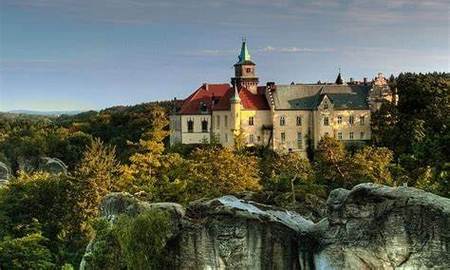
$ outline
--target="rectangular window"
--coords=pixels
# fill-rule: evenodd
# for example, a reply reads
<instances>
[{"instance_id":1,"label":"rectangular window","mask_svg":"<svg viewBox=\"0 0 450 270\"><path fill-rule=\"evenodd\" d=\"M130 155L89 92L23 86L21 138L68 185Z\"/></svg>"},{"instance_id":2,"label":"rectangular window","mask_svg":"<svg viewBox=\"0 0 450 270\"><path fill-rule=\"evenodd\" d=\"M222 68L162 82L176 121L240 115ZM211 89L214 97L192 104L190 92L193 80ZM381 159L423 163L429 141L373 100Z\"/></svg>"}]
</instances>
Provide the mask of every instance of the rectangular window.
<instances>
[{"instance_id":1,"label":"rectangular window","mask_svg":"<svg viewBox=\"0 0 450 270\"><path fill-rule=\"evenodd\" d=\"M226 114L224 117L224 126L227 127L228 127L228 117Z\"/></svg>"},{"instance_id":2,"label":"rectangular window","mask_svg":"<svg viewBox=\"0 0 450 270\"><path fill-rule=\"evenodd\" d=\"M254 143L254 136L255 135L251 134L249 136L249 143L252 144Z\"/></svg>"},{"instance_id":3,"label":"rectangular window","mask_svg":"<svg viewBox=\"0 0 450 270\"><path fill-rule=\"evenodd\" d=\"M299 132L297 134L297 147L298 149L302 149L303 147L303 143L302 134L303 133Z\"/></svg>"},{"instance_id":4,"label":"rectangular window","mask_svg":"<svg viewBox=\"0 0 450 270\"><path fill-rule=\"evenodd\" d=\"M281 135L281 143L283 143L284 144L286 140L286 136L284 132L282 132Z\"/></svg>"},{"instance_id":5,"label":"rectangular window","mask_svg":"<svg viewBox=\"0 0 450 270\"><path fill-rule=\"evenodd\" d=\"M301 116L297 116L296 120L296 124L297 126L301 126L302 124L302 117Z\"/></svg>"},{"instance_id":6,"label":"rectangular window","mask_svg":"<svg viewBox=\"0 0 450 270\"><path fill-rule=\"evenodd\" d=\"M338 124L342 124L342 116L338 116L337 118L337 122Z\"/></svg>"},{"instance_id":7,"label":"rectangular window","mask_svg":"<svg viewBox=\"0 0 450 270\"><path fill-rule=\"evenodd\" d=\"M324 126L329 126L329 118L328 117L324 117L323 122Z\"/></svg>"},{"instance_id":8,"label":"rectangular window","mask_svg":"<svg viewBox=\"0 0 450 270\"><path fill-rule=\"evenodd\" d=\"M228 143L228 135L229 134L225 133L225 142Z\"/></svg>"},{"instance_id":9,"label":"rectangular window","mask_svg":"<svg viewBox=\"0 0 450 270\"><path fill-rule=\"evenodd\" d=\"M254 124L254 117L249 117L248 124L249 122L249 126L253 126Z\"/></svg>"},{"instance_id":10,"label":"rectangular window","mask_svg":"<svg viewBox=\"0 0 450 270\"><path fill-rule=\"evenodd\" d=\"M285 118L286 117L282 116L280 118L280 126L285 126Z\"/></svg>"},{"instance_id":11,"label":"rectangular window","mask_svg":"<svg viewBox=\"0 0 450 270\"><path fill-rule=\"evenodd\" d=\"M360 132L360 139L362 139L363 140L365 136L364 132Z\"/></svg>"},{"instance_id":12,"label":"rectangular window","mask_svg":"<svg viewBox=\"0 0 450 270\"><path fill-rule=\"evenodd\" d=\"M261 140L261 136L257 136L257 142L260 142Z\"/></svg>"},{"instance_id":13,"label":"rectangular window","mask_svg":"<svg viewBox=\"0 0 450 270\"><path fill-rule=\"evenodd\" d=\"M352 140L354 139L354 134L355 133L351 132L349 134L349 139Z\"/></svg>"},{"instance_id":14,"label":"rectangular window","mask_svg":"<svg viewBox=\"0 0 450 270\"><path fill-rule=\"evenodd\" d=\"M216 129L219 129L220 127L220 117L218 114L216 117Z\"/></svg>"},{"instance_id":15,"label":"rectangular window","mask_svg":"<svg viewBox=\"0 0 450 270\"><path fill-rule=\"evenodd\" d=\"M202 120L202 124L201 122L202 128L202 132L204 133L208 132L208 121L206 120Z\"/></svg>"},{"instance_id":16,"label":"rectangular window","mask_svg":"<svg viewBox=\"0 0 450 270\"><path fill-rule=\"evenodd\" d=\"M349 117L349 124L352 125L354 124L354 117L355 116L351 115Z\"/></svg>"},{"instance_id":17,"label":"rectangular window","mask_svg":"<svg viewBox=\"0 0 450 270\"><path fill-rule=\"evenodd\" d=\"M365 125L365 116L360 116L360 125Z\"/></svg>"},{"instance_id":18,"label":"rectangular window","mask_svg":"<svg viewBox=\"0 0 450 270\"><path fill-rule=\"evenodd\" d=\"M188 131L189 133L193 133L194 131L194 122L193 120L189 120L187 121Z\"/></svg>"},{"instance_id":19,"label":"rectangular window","mask_svg":"<svg viewBox=\"0 0 450 270\"><path fill-rule=\"evenodd\" d=\"M342 132L338 132L338 137L337 135L338 139L338 140L342 140L343 139L343 135Z\"/></svg>"}]
</instances>

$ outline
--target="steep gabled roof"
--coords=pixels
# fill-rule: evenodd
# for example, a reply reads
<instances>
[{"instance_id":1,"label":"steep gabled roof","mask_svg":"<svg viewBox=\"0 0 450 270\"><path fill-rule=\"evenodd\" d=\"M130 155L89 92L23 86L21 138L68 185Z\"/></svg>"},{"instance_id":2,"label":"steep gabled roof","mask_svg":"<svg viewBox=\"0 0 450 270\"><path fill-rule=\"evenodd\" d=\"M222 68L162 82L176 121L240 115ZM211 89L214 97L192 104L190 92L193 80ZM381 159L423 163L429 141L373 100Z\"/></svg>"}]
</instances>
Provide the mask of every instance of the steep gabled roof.
<instances>
[{"instance_id":1,"label":"steep gabled roof","mask_svg":"<svg viewBox=\"0 0 450 270\"><path fill-rule=\"evenodd\" d=\"M294 109L301 110L312 110L317 108L321 101L324 95L327 95L333 103L334 108L339 109L368 109L367 96L371 85L339 85L333 84L329 85L317 84L298 84L294 85L276 85L275 91L273 93L275 109L280 110L290 110Z\"/></svg>"},{"instance_id":2,"label":"steep gabled roof","mask_svg":"<svg viewBox=\"0 0 450 270\"><path fill-rule=\"evenodd\" d=\"M201 108L203 103L206 108L206 112L210 112L212 107L214 107L214 103L221 99L227 92L230 88L230 85L227 83L223 84L204 84L193 93L189 97L185 99L178 113L181 114L201 114Z\"/></svg>"},{"instance_id":3,"label":"steep gabled roof","mask_svg":"<svg viewBox=\"0 0 450 270\"><path fill-rule=\"evenodd\" d=\"M254 94L244 87L239 89L239 97L241 101L243 108L249 110L269 110L270 108L268 104L267 100L261 88L258 89L258 94ZM219 101L214 107L213 110L230 110L230 100L233 96L234 92L233 88L230 88L227 92Z\"/></svg>"}]
</instances>

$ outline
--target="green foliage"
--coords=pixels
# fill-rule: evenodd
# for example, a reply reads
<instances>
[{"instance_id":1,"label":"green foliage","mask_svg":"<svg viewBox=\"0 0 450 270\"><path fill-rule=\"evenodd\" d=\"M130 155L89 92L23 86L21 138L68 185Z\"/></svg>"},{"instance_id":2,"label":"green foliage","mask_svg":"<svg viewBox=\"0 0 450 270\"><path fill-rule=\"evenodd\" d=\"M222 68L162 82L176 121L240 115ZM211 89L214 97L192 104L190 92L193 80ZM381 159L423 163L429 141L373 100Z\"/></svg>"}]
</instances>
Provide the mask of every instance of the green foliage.
<instances>
[{"instance_id":1,"label":"green foliage","mask_svg":"<svg viewBox=\"0 0 450 270\"><path fill-rule=\"evenodd\" d=\"M260 189L259 176L258 161L256 157L243 154L238 154L227 148L209 148L205 149L196 149L192 155L187 177L187 184L186 197L190 200L206 197L220 196L226 194L233 194L244 191L256 191Z\"/></svg>"},{"instance_id":2,"label":"green foliage","mask_svg":"<svg viewBox=\"0 0 450 270\"><path fill-rule=\"evenodd\" d=\"M347 154L344 145L337 140L331 137L325 136L319 142L314 156L315 158L316 176L320 184L324 184L332 188L341 187L345 186L345 188L349 186L348 180L349 174L348 169Z\"/></svg>"},{"instance_id":3,"label":"green foliage","mask_svg":"<svg viewBox=\"0 0 450 270\"><path fill-rule=\"evenodd\" d=\"M113 230L113 226L110 222L103 218L99 218L93 222L93 226L95 233L95 240L90 248L89 252L84 256L85 263L87 269L98 270L107 269L111 270L115 270L126 269L126 263L123 257L121 248L119 243Z\"/></svg>"},{"instance_id":4,"label":"green foliage","mask_svg":"<svg viewBox=\"0 0 450 270\"><path fill-rule=\"evenodd\" d=\"M43 244L54 256L58 264L64 262L76 262L80 257L81 249L87 243L80 225L83 223L81 215L81 211L78 207L77 198L77 194L73 178L61 175L52 175L45 173L37 173L31 175L23 174L17 179L12 179L6 188L1 189L0 200L0 238L19 239L35 233L41 234L47 241Z\"/></svg>"},{"instance_id":5,"label":"green foliage","mask_svg":"<svg viewBox=\"0 0 450 270\"><path fill-rule=\"evenodd\" d=\"M319 182L327 186L332 189L340 187L350 188L358 183L367 182L371 182L388 185L392 185L393 181L390 170L393 157L392 151L386 148L378 148L370 146L366 146L357 150L353 155L345 150L344 145L334 138L324 137L319 143L315 155L316 176Z\"/></svg>"},{"instance_id":6,"label":"green foliage","mask_svg":"<svg viewBox=\"0 0 450 270\"><path fill-rule=\"evenodd\" d=\"M163 267L167 268L171 261L167 254L167 249L166 245L172 234L170 218L167 213L157 210L150 210L140 214L135 217L131 217L124 215L120 216L114 229L114 233L117 238L124 256L128 269L144 270L145 269L159 269Z\"/></svg>"},{"instance_id":7,"label":"green foliage","mask_svg":"<svg viewBox=\"0 0 450 270\"><path fill-rule=\"evenodd\" d=\"M350 166L351 166L348 170L350 173L354 183L355 184L359 182L369 182L382 184L389 185L393 185L393 180L389 169L393 159L393 152L386 148L377 148L370 146L366 146L358 151L351 157L350 162Z\"/></svg>"},{"instance_id":8,"label":"green foliage","mask_svg":"<svg viewBox=\"0 0 450 270\"><path fill-rule=\"evenodd\" d=\"M399 96L398 106L383 104L380 111L372 116L372 126L374 142L378 146L384 146L394 151L394 157L397 162L397 167L403 167L395 170L397 175L400 170L405 173L396 177L403 178L402 182L407 181L409 185L415 185L435 192L446 197L448 185L446 164L450 162L450 85L450 75L443 73L433 73L425 74L403 73L391 82Z\"/></svg>"},{"instance_id":9,"label":"green foliage","mask_svg":"<svg viewBox=\"0 0 450 270\"><path fill-rule=\"evenodd\" d=\"M17 238L6 237L0 241L0 269L8 269L12 270L31 269L39 270L54 269L55 265L54 259L49 249L43 244L47 241L40 233L33 233Z\"/></svg>"}]
</instances>

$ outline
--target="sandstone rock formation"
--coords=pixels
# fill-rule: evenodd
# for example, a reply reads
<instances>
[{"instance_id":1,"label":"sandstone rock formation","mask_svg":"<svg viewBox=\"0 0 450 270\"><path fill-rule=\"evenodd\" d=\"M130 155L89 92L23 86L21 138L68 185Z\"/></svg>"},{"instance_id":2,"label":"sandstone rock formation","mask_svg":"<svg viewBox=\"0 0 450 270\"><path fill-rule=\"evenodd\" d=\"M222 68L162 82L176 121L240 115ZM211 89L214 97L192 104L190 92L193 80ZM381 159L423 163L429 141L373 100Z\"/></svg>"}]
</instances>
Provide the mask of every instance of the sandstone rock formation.
<instances>
[{"instance_id":1,"label":"sandstone rock formation","mask_svg":"<svg viewBox=\"0 0 450 270\"><path fill-rule=\"evenodd\" d=\"M9 167L4 163L2 162L0 162L0 185L7 183L11 175Z\"/></svg>"},{"instance_id":2,"label":"sandstone rock formation","mask_svg":"<svg viewBox=\"0 0 450 270\"><path fill-rule=\"evenodd\" d=\"M39 165L39 169L51 173L60 173L67 174L67 166L61 160L56 158L42 157Z\"/></svg>"},{"instance_id":3,"label":"sandstone rock formation","mask_svg":"<svg viewBox=\"0 0 450 270\"><path fill-rule=\"evenodd\" d=\"M402 187L394 188L372 184L362 184L354 187L351 191L340 189L332 191L328 200L328 218L323 220L316 225L314 234L319 246L314 253L314 265L319 269L448 269L450 265L450 200L436 195L412 188Z\"/></svg>"},{"instance_id":4,"label":"sandstone rock formation","mask_svg":"<svg viewBox=\"0 0 450 270\"><path fill-rule=\"evenodd\" d=\"M129 195L122 193L117 193L107 196L101 206L102 215L112 221L119 214L133 214L155 207L172 213L173 237L168 247L175 269L347 269L446 269L450 264L449 252L450 242L450 200L412 188L402 187L394 188L371 184L360 184L351 190L337 189L330 194L328 201L328 217L315 224L296 213L269 206L241 200L229 195L208 201L200 201L190 204L185 210L181 205L170 203L160 203L152 204L140 201ZM91 269L83 261L80 269Z\"/></svg>"}]
</instances>

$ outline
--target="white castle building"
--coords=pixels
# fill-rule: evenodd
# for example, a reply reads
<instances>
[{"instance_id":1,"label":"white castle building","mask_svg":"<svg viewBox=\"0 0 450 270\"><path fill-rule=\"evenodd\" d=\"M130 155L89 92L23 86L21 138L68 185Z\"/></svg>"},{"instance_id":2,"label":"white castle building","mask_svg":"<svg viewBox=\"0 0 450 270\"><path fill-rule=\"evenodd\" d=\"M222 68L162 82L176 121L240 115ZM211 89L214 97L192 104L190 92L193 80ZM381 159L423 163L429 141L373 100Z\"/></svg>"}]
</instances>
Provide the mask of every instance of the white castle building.
<instances>
[{"instance_id":1,"label":"white castle building","mask_svg":"<svg viewBox=\"0 0 450 270\"><path fill-rule=\"evenodd\" d=\"M212 137L224 146L230 147L234 145L236 136L243 137L247 146L266 145L275 150L299 151L305 154L308 146L315 148L323 136L330 136L345 142L364 142L371 139L371 112L376 111L384 100L391 102L396 101L384 77L380 72L372 81L355 82L357 81L343 82L340 72L334 83L300 84L283 84L268 83L264 86L258 86L259 79L256 75L256 64L252 61L244 40L237 62L234 66L235 74L231 79L231 83L213 84L206 83L202 85L183 101L180 109L171 115L170 136L170 143L197 144L211 141Z\"/></svg>"}]
</instances>

